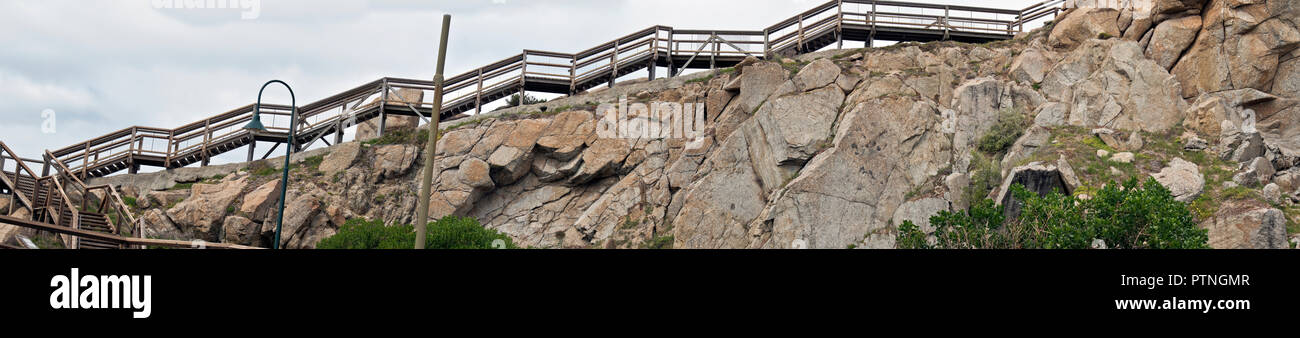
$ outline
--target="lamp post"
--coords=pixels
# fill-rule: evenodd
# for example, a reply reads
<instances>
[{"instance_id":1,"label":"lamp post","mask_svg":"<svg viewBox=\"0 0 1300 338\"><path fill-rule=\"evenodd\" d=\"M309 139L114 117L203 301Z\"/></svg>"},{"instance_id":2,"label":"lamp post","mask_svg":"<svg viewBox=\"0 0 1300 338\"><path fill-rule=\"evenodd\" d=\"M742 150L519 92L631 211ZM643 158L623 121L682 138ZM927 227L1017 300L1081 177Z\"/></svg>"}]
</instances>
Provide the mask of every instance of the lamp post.
<instances>
[{"instance_id":1,"label":"lamp post","mask_svg":"<svg viewBox=\"0 0 1300 338\"><path fill-rule=\"evenodd\" d=\"M281 240L281 233L285 209L291 156L294 150L294 138L296 133L297 119L297 115L296 98L291 87L286 83L279 80L273 80L264 84L259 92L257 102L254 107L253 114L250 123L243 128L251 132L256 143L256 134L260 132L268 132L260 120L260 108L262 99L262 95L266 88L271 84L278 83L286 87L290 93L292 106L289 132L286 138L287 146L287 150L280 187L281 193L273 249L279 249Z\"/></svg>"}]
</instances>

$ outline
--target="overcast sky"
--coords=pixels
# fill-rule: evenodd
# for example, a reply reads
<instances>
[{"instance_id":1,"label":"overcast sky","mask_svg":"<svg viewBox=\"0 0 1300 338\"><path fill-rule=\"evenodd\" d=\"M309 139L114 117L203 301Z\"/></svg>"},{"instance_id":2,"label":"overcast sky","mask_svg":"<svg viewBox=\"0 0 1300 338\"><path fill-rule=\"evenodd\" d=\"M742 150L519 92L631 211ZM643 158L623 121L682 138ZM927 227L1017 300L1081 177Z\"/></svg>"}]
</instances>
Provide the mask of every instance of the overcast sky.
<instances>
[{"instance_id":1,"label":"overcast sky","mask_svg":"<svg viewBox=\"0 0 1300 338\"><path fill-rule=\"evenodd\" d=\"M820 4L824 0L425 0L262 0L256 19L241 20L241 9L156 9L153 0L0 0L0 139L24 156L38 158L42 149L56 149L133 125L171 128L254 102L261 83L280 78L294 86L300 106L385 76L424 79L433 78L441 14L454 15L446 70L449 76L531 49L574 52L656 24L685 28L758 30ZM1039 0L917 1L1019 9ZM42 110L56 112L56 132L42 133ZM278 88L268 90L266 102L288 104L288 95Z\"/></svg>"}]
</instances>

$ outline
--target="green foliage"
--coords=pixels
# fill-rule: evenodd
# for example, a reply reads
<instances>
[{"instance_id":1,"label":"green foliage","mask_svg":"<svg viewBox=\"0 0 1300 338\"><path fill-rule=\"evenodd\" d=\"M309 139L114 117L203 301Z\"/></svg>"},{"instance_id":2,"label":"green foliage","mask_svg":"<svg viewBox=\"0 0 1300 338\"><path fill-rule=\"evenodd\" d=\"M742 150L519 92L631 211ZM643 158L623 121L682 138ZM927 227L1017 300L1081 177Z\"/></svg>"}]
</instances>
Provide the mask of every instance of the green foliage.
<instances>
[{"instance_id":1,"label":"green foliage","mask_svg":"<svg viewBox=\"0 0 1300 338\"><path fill-rule=\"evenodd\" d=\"M248 170L252 176L257 177L263 177L275 175L281 173L281 171L274 168L267 160L263 160L254 162L249 165Z\"/></svg>"},{"instance_id":2,"label":"green foliage","mask_svg":"<svg viewBox=\"0 0 1300 338\"><path fill-rule=\"evenodd\" d=\"M702 83L710 81L717 75L711 74L710 75L693 79L685 81L685 85L686 84Z\"/></svg>"},{"instance_id":3,"label":"green foliage","mask_svg":"<svg viewBox=\"0 0 1300 338\"><path fill-rule=\"evenodd\" d=\"M977 152L972 152L970 186L964 191L965 201L978 201L986 198L989 193L1000 185L1002 181L1001 170L1001 165L998 160Z\"/></svg>"},{"instance_id":4,"label":"green foliage","mask_svg":"<svg viewBox=\"0 0 1300 338\"><path fill-rule=\"evenodd\" d=\"M180 183L176 184L168 190L171 191L184 190L191 189L194 184L194 183L190 182L192 183Z\"/></svg>"},{"instance_id":5,"label":"green foliage","mask_svg":"<svg viewBox=\"0 0 1300 338\"><path fill-rule=\"evenodd\" d=\"M674 236L670 235L664 236L657 236L647 240L647 241L640 246L641 249L652 249L656 250L663 249L673 249L674 241Z\"/></svg>"},{"instance_id":6,"label":"green foliage","mask_svg":"<svg viewBox=\"0 0 1300 338\"><path fill-rule=\"evenodd\" d=\"M522 105L529 105L543 103L548 101L544 99L537 98L531 95L524 94L522 97ZM506 100L506 105L499 109L521 106L521 94L515 94Z\"/></svg>"},{"instance_id":7,"label":"green foliage","mask_svg":"<svg viewBox=\"0 0 1300 338\"><path fill-rule=\"evenodd\" d=\"M312 171L318 171L320 166L323 161L324 155L317 155L319 156L314 156L304 159L303 163L302 163L304 167Z\"/></svg>"},{"instance_id":8,"label":"green foliage","mask_svg":"<svg viewBox=\"0 0 1300 338\"><path fill-rule=\"evenodd\" d=\"M1004 109L998 113L998 121L986 134L982 136L978 142L978 146L979 150L989 154L1001 154L1010 148L1023 134L1025 129L1028 125L1028 120L1024 115L1018 111L1009 109Z\"/></svg>"},{"instance_id":9,"label":"green foliage","mask_svg":"<svg viewBox=\"0 0 1300 338\"><path fill-rule=\"evenodd\" d=\"M382 221L368 221L361 219L353 219L344 224L336 235L326 238L316 246L321 249L414 249L415 231L412 225L385 226ZM482 227L476 219L448 216L429 225L426 240L426 249L519 249L509 237L499 232Z\"/></svg>"},{"instance_id":10,"label":"green foliage","mask_svg":"<svg viewBox=\"0 0 1300 338\"><path fill-rule=\"evenodd\" d=\"M1112 249L1198 249L1209 248L1207 231L1197 226L1187 206L1175 200L1169 191L1152 178L1140 186L1136 178L1131 178L1121 186L1109 185L1097 192L1097 196L1089 200L1053 193L1040 197L1017 185L1012 188L1012 193L1023 202L1022 211L1017 219L1003 219L1003 209L989 200L978 202L967 212L941 212L930 219L935 228L936 246L929 245L920 229L908 222L899 227L898 247L912 249L941 248L945 249L1016 248L1043 249L1088 249L1094 239L1101 239Z\"/></svg>"},{"instance_id":11,"label":"green foliage","mask_svg":"<svg viewBox=\"0 0 1300 338\"><path fill-rule=\"evenodd\" d=\"M412 249L414 245L414 229L411 225L385 226L382 221L367 221L363 219L353 219L346 222L335 235L323 240L316 247L320 249Z\"/></svg>"},{"instance_id":12,"label":"green foliage","mask_svg":"<svg viewBox=\"0 0 1300 338\"><path fill-rule=\"evenodd\" d=\"M421 128L417 130L414 128L398 128L388 130L380 137L362 142L367 145L388 145L405 144L424 145L427 140L428 134L427 128Z\"/></svg>"},{"instance_id":13,"label":"green foliage","mask_svg":"<svg viewBox=\"0 0 1300 338\"><path fill-rule=\"evenodd\" d=\"M1115 37L1109 33L1103 32L1098 34L1098 39L1105 40L1110 39Z\"/></svg>"},{"instance_id":14,"label":"green foliage","mask_svg":"<svg viewBox=\"0 0 1300 338\"><path fill-rule=\"evenodd\" d=\"M122 198L124 203L129 207L134 209L138 208L138 202L137 198L129 196L125 196L123 197Z\"/></svg>"}]
</instances>

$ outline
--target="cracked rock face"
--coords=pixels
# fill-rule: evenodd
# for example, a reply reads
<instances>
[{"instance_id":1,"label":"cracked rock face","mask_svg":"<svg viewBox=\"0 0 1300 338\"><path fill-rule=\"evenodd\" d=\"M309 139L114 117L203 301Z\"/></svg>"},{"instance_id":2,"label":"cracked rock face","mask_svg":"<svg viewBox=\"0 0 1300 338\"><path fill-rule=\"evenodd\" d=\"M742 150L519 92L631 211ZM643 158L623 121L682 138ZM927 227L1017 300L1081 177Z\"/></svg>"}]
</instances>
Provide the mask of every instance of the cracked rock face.
<instances>
[{"instance_id":1,"label":"cracked rock face","mask_svg":"<svg viewBox=\"0 0 1300 338\"><path fill-rule=\"evenodd\" d=\"M1032 123L999 160L1006 181L1026 184L1039 193L1098 188L1092 169L1061 152L1062 132L1109 129L1100 139L1111 152L1102 160L1085 151L1088 161L1131 160L1133 167L1169 188L1179 201L1192 201L1222 187L1205 187L1210 170L1189 161L1192 151L1245 164L1236 172L1247 189L1272 183L1282 204L1300 188L1300 126L1300 56L1290 30L1296 20L1293 1L1160 0L1150 14L1102 10L1071 10L1050 30L1031 32L1004 44L921 44L833 53L841 58L799 56L801 67L751 59L731 70L692 80L662 79L636 85L625 101L705 104L701 133L680 138L608 137L603 114L580 109L533 115L486 115L445 132L439 140L430 205L432 217L467 216L511 237L523 248L638 248L653 240L680 248L893 248L899 223L907 219L928 228L929 215L941 210L961 211L973 202L963 200L975 177L971 154L1004 113L1019 114ZM412 224L418 197L420 145L402 144L371 146L353 143L330 148L317 172L296 172L292 180L283 242L290 248L311 248L353 217L395 224ZM150 192L158 182L141 179L146 235L174 239L205 238L266 245L275 220L267 212L278 198L273 178L231 176L217 185L195 185L194 192ZM1258 248L1285 245L1285 218L1266 205L1233 199L1202 223L1216 248ZM1187 132L1176 156L1150 156L1170 133ZM619 96L593 93L571 99L617 105ZM990 195L1006 203L1007 183Z\"/></svg>"}]
</instances>

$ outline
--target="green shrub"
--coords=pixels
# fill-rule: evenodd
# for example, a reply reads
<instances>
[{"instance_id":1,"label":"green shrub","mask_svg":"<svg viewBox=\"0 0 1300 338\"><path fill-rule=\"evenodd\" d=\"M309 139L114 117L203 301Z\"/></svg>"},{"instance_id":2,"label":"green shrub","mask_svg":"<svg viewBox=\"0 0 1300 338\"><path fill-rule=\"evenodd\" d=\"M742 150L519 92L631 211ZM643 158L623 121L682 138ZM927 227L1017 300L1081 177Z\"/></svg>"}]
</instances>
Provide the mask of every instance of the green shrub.
<instances>
[{"instance_id":1,"label":"green shrub","mask_svg":"<svg viewBox=\"0 0 1300 338\"><path fill-rule=\"evenodd\" d=\"M657 236L649 239L639 247L642 249L661 250L662 249L673 249L674 241L674 236L670 235L664 236Z\"/></svg>"},{"instance_id":2,"label":"green shrub","mask_svg":"<svg viewBox=\"0 0 1300 338\"><path fill-rule=\"evenodd\" d=\"M352 219L342 226L337 234L322 241L316 246L321 249L414 249L415 231L412 225L385 226L382 221L368 221L361 219ZM497 231L483 228L476 219L449 216L429 224L426 239L426 249L499 249L493 243L503 244L505 249L519 249L509 237Z\"/></svg>"},{"instance_id":3,"label":"green shrub","mask_svg":"<svg viewBox=\"0 0 1300 338\"><path fill-rule=\"evenodd\" d=\"M362 142L367 145L389 145L406 144L423 145L427 142L428 136L428 128L422 128L417 129L413 128L395 128L386 131L382 136Z\"/></svg>"},{"instance_id":4,"label":"green shrub","mask_svg":"<svg viewBox=\"0 0 1300 338\"><path fill-rule=\"evenodd\" d=\"M264 177L269 176L276 175L281 173L281 171L273 167L268 160L261 160L249 164L248 171L255 177Z\"/></svg>"},{"instance_id":5,"label":"green shrub","mask_svg":"<svg viewBox=\"0 0 1300 338\"><path fill-rule=\"evenodd\" d=\"M1098 192L1095 198L1083 200L1057 193L1038 196L1017 185L1012 188L1012 193L1023 202L1022 213L1015 219L1003 219L1003 209L987 199L977 203L967 212L941 212L930 220L935 229L936 245L930 246L925 240L926 234L909 221L899 227L898 247L908 249L942 248L947 249L1007 249L1016 248L1039 249L1085 249L1090 247L1094 239L1102 239L1110 249L1208 249L1208 231L1198 228L1186 205L1175 200L1168 190L1151 178L1140 187L1136 178L1132 178L1121 186L1109 185Z\"/></svg>"},{"instance_id":6,"label":"green shrub","mask_svg":"<svg viewBox=\"0 0 1300 338\"><path fill-rule=\"evenodd\" d=\"M320 166L323 161L324 155L317 155L319 156L314 156L304 159L303 164L306 168L308 168L312 171L318 171Z\"/></svg>"},{"instance_id":7,"label":"green shrub","mask_svg":"<svg viewBox=\"0 0 1300 338\"><path fill-rule=\"evenodd\" d=\"M986 198L989 193L1000 185L1002 181L1001 170L1001 164L997 159L989 157L978 152L972 152L972 156L970 174L970 184L964 192L965 200L971 202L971 204Z\"/></svg>"},{"instance_id":8,"label":"green shrub","mask_svg":"<svg viewBox=\"0 0 1300 338\"><path fill-rule=\"evenodd\" d=\"M1023 134L1025 129L1028 125L1028 121L1026 117L1018 111L1009 109L1004 109L998 113L998 120L995 124L986 134L982 136L978 142L978 149L983 152L990 154L1001 154L1010 148Z\"/></svg>"},{"instance_id":9,"label":"green shrub","mask_svg":"<svg viewBox=\"0 0 1300 338\"><path fill-rule=\"evenodd\" d=\"M337 234L323 240L316 246L320 249L412 249L414 245L414 239L415 235L413 227L409 225L387 226L381 221L367 221L363 219L351 219L341 226Z\"/></svg>"}]
</instances>

